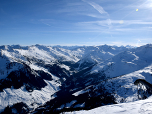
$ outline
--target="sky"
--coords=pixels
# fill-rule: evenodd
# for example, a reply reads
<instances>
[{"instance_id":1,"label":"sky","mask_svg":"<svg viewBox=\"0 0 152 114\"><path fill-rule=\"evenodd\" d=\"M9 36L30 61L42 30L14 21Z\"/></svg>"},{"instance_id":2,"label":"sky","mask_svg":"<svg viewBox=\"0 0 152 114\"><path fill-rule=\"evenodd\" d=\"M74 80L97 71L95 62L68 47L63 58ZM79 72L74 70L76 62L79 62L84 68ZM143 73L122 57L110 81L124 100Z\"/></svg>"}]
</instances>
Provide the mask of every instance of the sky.
<instances>
[{"instance_id":1,"label":"sky","mask_svg":"<svg viewBox=\"0 0 152 114\"><path fill-rule=\"evenodd\" d=\"M152 43L152 0L0 0L0 45L11 45L15 44L26 45L33 45L37 44L48 45L62 45L67 46L74 45L100 45L104 44L113 45L131 45L138 46L143 45L148 43Z\"/></svg>"}]
</instances>

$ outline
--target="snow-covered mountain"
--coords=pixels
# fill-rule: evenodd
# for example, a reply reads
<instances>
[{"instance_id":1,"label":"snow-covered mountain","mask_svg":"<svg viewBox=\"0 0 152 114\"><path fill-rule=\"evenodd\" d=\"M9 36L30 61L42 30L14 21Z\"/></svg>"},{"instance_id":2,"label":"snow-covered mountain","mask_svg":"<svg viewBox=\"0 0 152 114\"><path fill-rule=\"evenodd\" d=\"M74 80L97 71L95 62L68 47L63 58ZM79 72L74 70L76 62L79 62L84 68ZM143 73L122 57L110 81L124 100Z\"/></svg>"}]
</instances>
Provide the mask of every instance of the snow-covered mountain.
<instances>
[{"instance_id":1,"label":"snow-covered mountain","mask_svg":"<svg viewBox=\"0 0 152 114\"><path fill-rule=\"evenodd\" d=\"M10 45L0 46L0 111L6 113L51 113L77 110L84 109L86 110L109 104L115 104L125 102L129 102L139 100L138 92L137 87L134 83L137 79L144 79L150 83L152 83L151 79L152 71L151 73L152 65L152 44L148 44L137 48L128 46L120 46L122 47L104 45L98 46L75 46L71 47L65 46L52 46L36 45L30 46ZM23 112L19 109L23 109L24 108ZM141 95L140 98L144 98Z\"/></svg>"},{"instance_id":2,"label":"snow-covered mountain","mask_svg":"<svg viewBox=\"0 0 152 114\"><path fill-rule=\"evenodd\" d=\"M38 106L43 104L53 98L53 97L50 96L60 89L59 87L61 86L61 81L63 81L64 77L68 77L70 74L70 68L67 66L58 62L58 60L54 57L53 56L63 57L66 55L62 55L58 53L55 54L57 55L50 54L49 49L51 50L51 48L43 46L35 46L25 47L13 45L14 46L1 46L0 57L0 64L1 62L0 71L0 97L1 101L0 106L0 110L3 110L6 106L15 104L16 103L22 102L26 103L29 107L34 108ZM69 57L65 60L72 62L76 60L75 59Z\"/></svg>"},{"instance_id":3,"label":"snow-covered mountain","mask_svg":"<svg viewBox=\"0 0 152 114\"><path fill-rule=\"evenodd\" d=\"M150 83L152 83L152 76L151 78L152 72L151 73L152 69L152 46L151 44L147 44L147 45L139 47L140 48L133 49L126 51L120 53L111 58L104 61L92 67L90 71L85 77L87 78L87 76L90 77L90 75L96 76L97 80L96 82L100 82L92 87L99 89L103 84L105 88L112 94L113 94L117 103L123 102L127 102L134 101L138 99L136 93L137 95L137 90L135 84L134 86L134 82L138 79L144 79L148 81ZM90 88L86 87L88 89L81 90L80 94L81 93L86 93L82 91L89 91L89 89ZM87 84L93 80L89 81L85 84ZM100 77L103 77L104 75L104 80Z\"/></svg>"},{"instance_id":4,"label":"snow-covered mountain","mask_svg":"<svg viewBox=\"0 0 152 114\"><path fill-rule=\"evenodd\" d=\"M91 73L100 72L104 71L104 72L106 76L111 78L114 77L130 73L137 70L141 69L151 64L152 62L152 52L151 54L152 49L152 45L148 45L150 44L143 46L142 46L138 48L129 50L118 54L112 58L109 59L104 61L105 62L102 62L93 68Z\"/></svg>"},{"instance_id":5,"label":"snow-covered mountain","mask_svg":"<svg viewBox=\"0 0 152 114\"><path fill-rule=\"evenodd\" d=\"M77 52L78 52L82 55L79 56L80 60L78 62L79 65L78 70L82 70L84 68L90 66L94 64L96 64L100 62L105 61L105 60L110 58L121 52L130 49L126 47L109 46L107 45L102 45L100 46L83 46L72 49L72 51Z\"/></svg>"}]
</instances>

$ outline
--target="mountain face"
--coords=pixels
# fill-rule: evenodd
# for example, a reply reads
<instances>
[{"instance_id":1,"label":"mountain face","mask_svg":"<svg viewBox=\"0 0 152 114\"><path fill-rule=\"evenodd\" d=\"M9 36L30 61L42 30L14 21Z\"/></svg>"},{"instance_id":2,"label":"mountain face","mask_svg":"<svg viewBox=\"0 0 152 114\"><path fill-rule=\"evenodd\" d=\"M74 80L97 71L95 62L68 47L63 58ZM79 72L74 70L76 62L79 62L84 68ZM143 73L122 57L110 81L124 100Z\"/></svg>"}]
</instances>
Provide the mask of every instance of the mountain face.
<instances>
[{"instance_id":1,"label":"mountain face","mask_svg":"<svg viewBox=\"0 0 152 114\"><path fill-rule=\"evenodd\" d=\"M151 69L152 69L152 44L148 44L143 46L136 48L128 46L120 46L122 47L104 45L98 46L75 46L71 47L65 46L50 46L36 45L30 46L10 45L0 46L0 112L3 113L58 113L66 111L80 110L83 109L87 110L102 106L109 104L116 104L118 103L135 101L139 99L137 87L134 83L137 79L144 79L150 83L152 83L151 75L152 75ZM140 96L140 99L144 99L144 97Z\"/></svg>"}]
</instances>

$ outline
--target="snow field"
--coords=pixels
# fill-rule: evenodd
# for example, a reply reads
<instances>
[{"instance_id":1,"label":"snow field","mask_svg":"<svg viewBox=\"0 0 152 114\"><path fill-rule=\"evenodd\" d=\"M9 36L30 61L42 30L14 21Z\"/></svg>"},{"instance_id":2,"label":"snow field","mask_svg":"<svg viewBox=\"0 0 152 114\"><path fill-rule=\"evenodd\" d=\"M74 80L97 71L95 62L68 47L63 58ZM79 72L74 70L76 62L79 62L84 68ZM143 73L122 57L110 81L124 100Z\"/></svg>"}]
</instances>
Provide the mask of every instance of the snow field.
<instances>
[{"instance_id":1,"label":"snow field","mask_svg":"<svg viewBox=\"0 0 152 114\"><path fill-rule=\"evenodd\" d=\"M104 106L97 108L87 111L81 110L83 111L64 112L66 113L64 114L152 114L152 97L147 98L149 99L137 101L128 103L123 103L119 104L111 105Z\"/></svg>"},{"instance_id":2,"label":"snow field","mask_svg":"<svg viewBox=\"0 0 152 114\"><path fill-rule=\"evenodd\" d=\"M45 80L45 81L47 84L48 85L40 90L35 90L32 92L30 92L26 91L25 87L23 85L22 87L18 89L10 88L4 89L4 92L0 92L0 111L2 111L6 106L15 104L16 103L23 102L27 104L30 108L35 108L54 98L55 97L51 97L51 95L52 95L59 90L59 88L60 84L56 83L53 79L53 81L49 81Z\"/></svg>"}]
</instances>

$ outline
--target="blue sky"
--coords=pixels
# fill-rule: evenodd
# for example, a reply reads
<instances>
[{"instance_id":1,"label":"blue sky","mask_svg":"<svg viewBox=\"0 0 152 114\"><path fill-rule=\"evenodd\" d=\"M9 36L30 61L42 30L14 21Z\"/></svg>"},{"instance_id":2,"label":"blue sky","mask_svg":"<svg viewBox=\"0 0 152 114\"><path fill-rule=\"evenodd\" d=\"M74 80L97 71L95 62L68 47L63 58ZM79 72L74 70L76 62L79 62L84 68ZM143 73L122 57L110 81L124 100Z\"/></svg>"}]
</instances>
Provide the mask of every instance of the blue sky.
<instances>
[{"instance_id":1,"label":"blue sky","mask_svg":"<svg viewBox=\"0 0 152 114\"><path fill-rule=\"evenodd\" d=\"M0 45L10 45L14 44L27 45L41 44L46 45L99 45L103 44L118 45L133 45L137 46L142 45L148 43L152 43L152 0L0 0Z\"/></svg>"}]
</instances>

